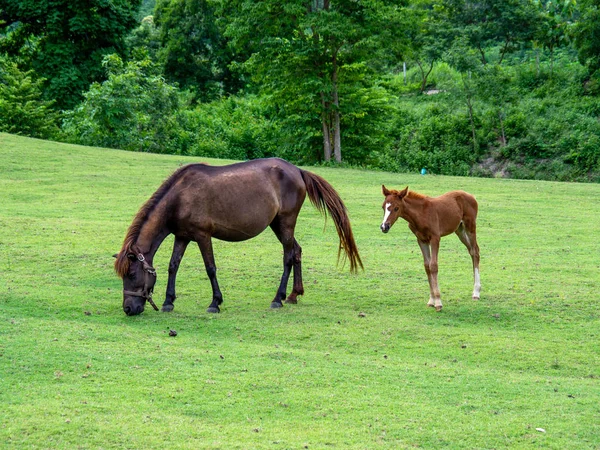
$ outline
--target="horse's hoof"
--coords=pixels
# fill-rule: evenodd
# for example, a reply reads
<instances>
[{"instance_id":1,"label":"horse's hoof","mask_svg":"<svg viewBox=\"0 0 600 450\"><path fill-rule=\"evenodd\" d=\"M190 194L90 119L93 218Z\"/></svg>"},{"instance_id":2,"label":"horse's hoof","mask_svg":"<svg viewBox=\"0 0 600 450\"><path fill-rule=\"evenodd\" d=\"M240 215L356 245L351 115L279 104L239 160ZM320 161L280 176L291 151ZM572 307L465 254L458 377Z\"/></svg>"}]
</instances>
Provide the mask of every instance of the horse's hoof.
<instances>
[{"instance_id":1,"label":"horse's hoof","mask_svg":"<svg viewBox=\"0 0 600 450\"><path fill-rule=\"evenodd\" d=\"M478 296L474 296L471 298L475 301L477 301L481 298Z\"/></svg>"},{"instance_id":2,"label":"horse's hoof","mask_svg":"<svg viewBox=\"0 0 600 450\"><path fill-rule=\"evenodd\" d=\"M220 313L220 308L217 306L211 306L207 308L207 313Z\"/></svg>"},{"instance_id":3,"label":"horse's hoof","mask_svg":"<svg viewBox=\"0 0 600 450\"><path fill-rule=\"evenodd\" d=\"M162 312L169 312L173 311L174 307L174 305L172 304L164 304L161 309Z\"/></svg>"},{"instance_id":4,"label":"horse's hoof","mask_svg":"<svg viewBox=\"0 0 600 450\"><path fill-rule=\"evenodd\" d=\"M273 301L270 306L271 309L278 309L283 307L283 304L280 302Z\"/></svg>"},{"instance_id":5,"label":"horse's hoof","mask_svg":"<svg viewBox=\"0 0 600 450\"><path fill-rule=\"evenodd\" d=\"M289 298L287 299L286 299L285 303L288 304L297 304L298 302L296 298Z\"/></svg>"},{"instance_id":6,"label":"horse's hoof","mask_svg":"<svg viewBox=\"0 0 600 450\"><path fill-rule=\"evenodd\" d=\"M437 312L441 312L442 308L442 307L440 304L439 306L435 306L436 313Z\"/></svg>"}]
</instances>

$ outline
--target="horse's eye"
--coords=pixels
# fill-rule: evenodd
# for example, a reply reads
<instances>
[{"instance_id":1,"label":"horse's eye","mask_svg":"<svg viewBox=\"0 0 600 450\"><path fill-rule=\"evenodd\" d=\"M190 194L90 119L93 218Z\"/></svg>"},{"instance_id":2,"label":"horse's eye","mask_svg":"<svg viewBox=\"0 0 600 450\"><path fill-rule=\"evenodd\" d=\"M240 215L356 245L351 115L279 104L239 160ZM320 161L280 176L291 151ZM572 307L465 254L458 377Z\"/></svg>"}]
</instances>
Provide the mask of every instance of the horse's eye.
<instances>
[{"instance_id":1,"label":"horse's eye","mask_svg":"<svg viewBox=\"0 0 600 450\"><path fill-rule=\"evenodd\" d=\"M396 212L400 209L398 207L395 207L394 211Z\"/></svg>"},{"instance_id":2,"label":"horse's eye","mask_svg":"<svg viewBox=\"0 0 600 450\"><path fill-rule=\"evenodd\" d=\"M135 272L131 273L130 274L129 272L128 277L130 280L135 280L136 276Z\"/></svg>"}]
</instances>

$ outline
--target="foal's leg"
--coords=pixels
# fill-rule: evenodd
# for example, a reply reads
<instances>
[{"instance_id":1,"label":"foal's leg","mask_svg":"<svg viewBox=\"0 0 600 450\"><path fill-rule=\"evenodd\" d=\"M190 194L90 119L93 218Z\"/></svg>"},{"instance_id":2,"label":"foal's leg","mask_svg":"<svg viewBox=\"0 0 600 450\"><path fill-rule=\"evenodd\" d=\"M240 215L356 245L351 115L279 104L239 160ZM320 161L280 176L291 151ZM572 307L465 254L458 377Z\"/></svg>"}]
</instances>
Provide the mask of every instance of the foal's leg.
<instances>
[{"instance_id":1,"label":"foal's leg","mask_svg":"<svg viewBox=\"0 0 600 450\"><path fill-rule=\"evenodd\" d=\"M418 239L418 243L423 255L424 261L424 266L427 276L430 289L430 297L427 306L432 307L436 307L435 303L434 292L431 273L430 267L431 259L431 249L429 244L423 241L419 240Z\"/></svg>"},{"instance_id":2,"label":"foal's leg","mask_svg":"<svg viewBox=\"0 0 600 450\"><path fill-rule=\"evenodd\" d=\"M161 310L164 312L168 312L172 311L174 307L173 303L176 298L175 289L176 277L179 266L187 246L190 241L176 237L170 262L168 272L168 280L166 292L166 297Z\"/></svg>"},{"instance_id":3,"label":"foal's leg","mask_svg":"<svg viewBox=\"0 0 600 450\"><path fill-rule=\"evenodd\" d=\"M279 308L283 306L282 303L286 296L287 285L292 268L294 265L294 250L297 243L294 238L293 234L295 222L295 217L291 226L288 222L292 221L283 217L277 217L270 225L273 230L282 244L283 248L283 272L278 290L271 304L271 308Z\"/></svg>"},{"instance_id":4,"label":"foal's leg","mask_svg":"<svg viewBox=\"0 0 600 450\"><path fill-rule=\"evenodd\" d=\"M219 305L223 302L222 294L218 285L216 274L217 271L215 263L211 238L210 236L203 235L195 239L198 243L202 255L206 270L208 276L211 284L213 295L212 301L207 310L210 313L219 313L220 311Z\"/></svg>"},{"instance_id":5,"label":"foal's leg","mask_svg":"<svg viewBox=\"0 0 600 450\"><path fill-rule=\"evenodd\" d=\"M480 296L480 288L481 290L479 267L480 258L479 249L476 239L476 232L474 223L467 221L468 226L461 222L456 232L457 235L461 241L467 248L472 258L474 279L474 287L472 296L473 300L479 300Z\"/></svg>"},{"instance_id":6,"label":"foal's leg","mask_svg":"<svg viewBox=\"0 0 600 450\"><path fill-rule=\"evenodd\" d=\"M440 241L440 237L435 236L431 238L430 246L431 244L431 258L429 266L431 274L431 291L434 301L436 311L441 311L442 307L441 296L438 283L438 257Z\"/></svg>"}]
</instances>

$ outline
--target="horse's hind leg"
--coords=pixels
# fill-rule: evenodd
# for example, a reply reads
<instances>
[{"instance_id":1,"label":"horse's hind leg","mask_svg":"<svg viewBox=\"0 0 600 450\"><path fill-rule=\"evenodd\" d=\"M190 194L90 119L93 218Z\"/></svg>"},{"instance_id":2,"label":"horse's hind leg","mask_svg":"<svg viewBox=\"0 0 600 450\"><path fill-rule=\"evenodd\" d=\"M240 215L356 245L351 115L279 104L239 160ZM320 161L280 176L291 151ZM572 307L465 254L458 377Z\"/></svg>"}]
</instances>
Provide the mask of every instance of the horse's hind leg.
<instances>
[{"instance_id":1,"label":"horse's hind leg","mask_svg":"<svg viewBox=\"0 0 600 450\"><path fill-rule=\"evenodd\" d=\"M279 308L283 306L283 301L286 296L287 286L292 268L294 266L294 274L300 273L299 286L303 293L300 268L300 259L297 266L295 262L295 253L296 245L300 250L300 247L295 240L293 236L295 221L295 217L292 224L285 223L292 221L288 217L287 221L284 217L277 217L270 225L272 229L282 244L283 248L283 272L277 293L271 304L271 308ZM293 298L297 303L296 296L301 292L297 292ZM294 279L294 288L298 287Z\"/></svg>"},{"instance_id":2,"label":"horse's hind leg","mask_svg":"<svg viewBox=\"0 0 600 450\"><path fill-rule=\"evenodd\" d=\"M220 311L219 305L223 302L222 294L217 281L216 273L217 271L215 263L211 237L209 236L203 235L196 239L198 243L202 255L206 270L208 276L211 284L213 295L212 301L207 310L210 313L219 313Z\"/></svg>"},{"instance_id":3,"label":"horse's hind leg","mask_svg":"<svg viewBox=\"0 0 600 450\"><path fill-rule=\"evenodd\" d=\"M303 295L304 293L301 264L301 259L302 249L298 243L294 238L293 263L293 287L292 291L288 297L285 302L291 304L297 304L297 295Z\"/></svg>"},{"instance_id":4,"label":"horse's hind leg","mask_svg":"<svg viewBox=\"0 0 600 450\"><path fill-rule=\"evenodd\" d=\"M168 312L172 311L174 307L173 303L176 298L175 289L176 277L179 266L185 252L186 248L190 241L176 237L170 262L168 272L168 280L166 292L166 297L161 310L164 312Z\"/></svg>"},{"instance_id":5,"label":"horse's hind leg","mask_svg":"<svg viewBox=\"0 0 600 450\"><path fill-rule=\"evenodd\" d=\"M465 220L465 221L461 223L456 231L457 235L461 241L467 248L472 258L474 281L474 287L472 296L473 300L479 300L480 296L480 289L481 289L479 268L480 256L479 249L476 238L476 230L474 221Z\"/></svg>"}]
</instances>

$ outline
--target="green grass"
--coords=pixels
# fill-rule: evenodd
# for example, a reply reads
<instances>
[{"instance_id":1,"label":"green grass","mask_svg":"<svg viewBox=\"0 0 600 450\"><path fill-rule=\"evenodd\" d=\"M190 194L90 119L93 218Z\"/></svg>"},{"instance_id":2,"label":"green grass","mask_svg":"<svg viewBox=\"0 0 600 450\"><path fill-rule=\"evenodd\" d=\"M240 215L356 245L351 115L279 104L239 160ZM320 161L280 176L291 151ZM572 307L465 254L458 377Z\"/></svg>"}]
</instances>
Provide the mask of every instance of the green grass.
<instances>
[{"instance_id":1,"label":"green grass","mask_svg":"<svg viewBox=\"0 0 600 450\"><path fill-rule=\"evenodd\" d=\"M219 316L205 313L211 294L198 249L190 245L180 268L175 312L166 314L148 309L139 317L125 317L121 305L121 281L114 275L112 254L118 251L133 215L166 177L190 158L133 153L52 143L0 134L0 447L5 448L203 448L220 449L511 448L600 449L600 244L600 185L424 176L310 167L331 182L346 202L366 270L355 277L336 265L337 237L330 218L326 223L307 201L299 217L296 236L302 246L306 293L299 303L276 312L269 309L281 272L281 247L270 231L244 244L214 241L219 277L225 300ZM444 312L427 308L428 288L417 243L405 224L399 221L388 235L381 234L381 184L397 188L407 186L432 196L458 188L475 194L479 202L478 238L481 249L482 298L478 303L471 300L472 278L470 257L455 235L442 239L439 276ZM154 260L158 275L155 298L164 296L172 239L164 243Z\"/></svg>"}]
</instances>

